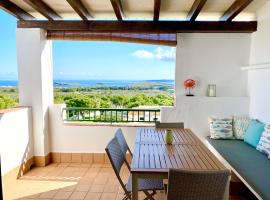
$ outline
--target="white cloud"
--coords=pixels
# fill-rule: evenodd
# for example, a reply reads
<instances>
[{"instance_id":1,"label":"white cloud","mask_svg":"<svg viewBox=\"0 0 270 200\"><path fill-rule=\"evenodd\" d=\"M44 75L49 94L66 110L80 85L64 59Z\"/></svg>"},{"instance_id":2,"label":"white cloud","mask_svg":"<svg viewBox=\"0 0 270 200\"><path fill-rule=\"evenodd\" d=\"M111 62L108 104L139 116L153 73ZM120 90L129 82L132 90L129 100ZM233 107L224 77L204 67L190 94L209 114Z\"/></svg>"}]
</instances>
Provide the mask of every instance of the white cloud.
<instances>
[{"instance_id":1,"label":"white cloud","mask_svg":"<svg viewBox=\"0 0 270 200\"><path fill-rule=\"evenodd\" d=\"M174 61L175 59L175 48L171 48L170 50L165 50L160 47L158 47L155 51L156 58L160 60L170 61Z\"/></svg>"},{"instance_id":2,"label":"white cloud","mask_svg":"<svg viewBox=\"0 0 270 200\"><path fill-rule=\"evenodd\" d=\"M153 59L154 58L154 54L151 52L144 50L139 50L135 51L132 55L138 58L143 59Z\"/></svg>"},{"instance_id":3,"label":"white cloud","mask_svg":"<svg viewBox=\"0 0 270 200\"><path fill-rule=\"evenodd\" d=\"M166 49L160 48L162 47L158 47L152 52L145 50L139 50L135 51L132 55L138 58L143 59L154 59L166 61L174 61L175 59L176 54L175 53L175 48L172 47L172 48L168 50Z\"/></svg>"}]
</instances>

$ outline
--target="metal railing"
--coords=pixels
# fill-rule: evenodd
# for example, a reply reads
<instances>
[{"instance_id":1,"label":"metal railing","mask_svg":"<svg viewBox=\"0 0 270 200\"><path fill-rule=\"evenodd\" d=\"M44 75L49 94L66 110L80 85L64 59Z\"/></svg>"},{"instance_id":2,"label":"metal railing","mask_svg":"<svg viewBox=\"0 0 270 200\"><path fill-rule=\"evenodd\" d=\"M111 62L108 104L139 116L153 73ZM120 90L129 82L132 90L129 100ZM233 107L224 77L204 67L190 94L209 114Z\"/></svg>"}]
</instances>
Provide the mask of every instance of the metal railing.
<instances>
[{"instance_id":1,"label":"metal railing","mask_svg":"<svg viewBox=\"0 0 270 200\"><path fill-rule=\"evenodd\" d=\"M156 122L160 120L160 109L116 109L110 108L106 109L100 108L97 109L93 108L64 108L63 111L63 120L66 121L74 121L101 122L107 122L111 123L126 122L124 123L131 122L144 122L151 123Z\"/></svg>"}]
</instances>

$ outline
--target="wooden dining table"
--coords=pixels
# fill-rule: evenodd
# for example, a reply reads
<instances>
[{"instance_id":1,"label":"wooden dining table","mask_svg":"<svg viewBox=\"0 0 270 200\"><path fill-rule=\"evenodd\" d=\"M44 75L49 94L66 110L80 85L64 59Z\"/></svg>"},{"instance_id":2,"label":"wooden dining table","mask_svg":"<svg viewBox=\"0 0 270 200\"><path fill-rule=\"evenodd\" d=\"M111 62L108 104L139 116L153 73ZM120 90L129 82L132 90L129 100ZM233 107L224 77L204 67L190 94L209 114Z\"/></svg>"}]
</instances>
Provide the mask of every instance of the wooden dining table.
<instances>
[{"instance_id":1,"label":"wooden dining table","mask_svg":"<svg viewBox=\"0 0 270 200\"><path fill-rule=\"evenodd\" d=\"M132 184L132 200L138 200L138 179L146 178L159 179L168 179L169 168L198 170L222 170L227 169L214 155L194 133L189 129L172 129L173 133L173 142L171 145L167 145L165 141L165 129L147 128L140 128L137 130L131 166ZM225 199L229 199L229 182L227 185Z\"/></svg>"}]
</instances>

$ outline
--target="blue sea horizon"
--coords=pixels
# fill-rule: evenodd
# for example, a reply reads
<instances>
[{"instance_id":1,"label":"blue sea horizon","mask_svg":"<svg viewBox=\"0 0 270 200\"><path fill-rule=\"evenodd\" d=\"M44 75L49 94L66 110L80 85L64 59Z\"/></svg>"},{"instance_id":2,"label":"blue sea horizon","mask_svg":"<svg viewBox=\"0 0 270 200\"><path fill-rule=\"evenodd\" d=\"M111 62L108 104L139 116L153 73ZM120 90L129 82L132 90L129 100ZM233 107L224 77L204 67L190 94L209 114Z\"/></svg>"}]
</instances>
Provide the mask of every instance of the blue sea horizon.
<instances>
[{"instance_id":1,"label":"blue sea horizon","mask_svg":"<svg viewBox=\"0 0 270 200\"><path fill-rule=\"evenodd\" d=\"M162 79L160 80L54 80L54 87L57 88L72 88L87 87L106 86L124 87L129 86L135 84L143 83L147 82L152 83L150 82L168 85L174 85L174 80L170 79ZM18 81L16 80L0 80L0 87L17 87L18 85Z\"/></svg>"}]
</instances>

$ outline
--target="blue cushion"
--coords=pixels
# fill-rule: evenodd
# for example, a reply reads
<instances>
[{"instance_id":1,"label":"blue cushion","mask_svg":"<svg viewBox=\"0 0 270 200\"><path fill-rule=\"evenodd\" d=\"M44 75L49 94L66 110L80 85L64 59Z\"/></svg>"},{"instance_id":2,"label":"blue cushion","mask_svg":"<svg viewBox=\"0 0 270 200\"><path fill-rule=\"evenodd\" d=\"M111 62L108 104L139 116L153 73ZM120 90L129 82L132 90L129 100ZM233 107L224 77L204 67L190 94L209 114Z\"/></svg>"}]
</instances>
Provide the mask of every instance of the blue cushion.
<instances>
[{"instance_id":1,"label":"blue cushion","mask_svg":"<svg viewBox=\"0 0 270 200\"><path fill-rule=\"evenodd\" d=\"M258 144L262 134L264 130L264 124L256 120L251 120L251 123L249 125L244 137L244 142L245 142L250 145L256 148Z\"/></svg>"}]
</instances>

